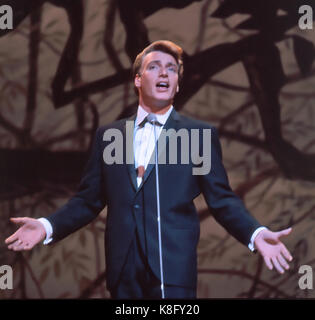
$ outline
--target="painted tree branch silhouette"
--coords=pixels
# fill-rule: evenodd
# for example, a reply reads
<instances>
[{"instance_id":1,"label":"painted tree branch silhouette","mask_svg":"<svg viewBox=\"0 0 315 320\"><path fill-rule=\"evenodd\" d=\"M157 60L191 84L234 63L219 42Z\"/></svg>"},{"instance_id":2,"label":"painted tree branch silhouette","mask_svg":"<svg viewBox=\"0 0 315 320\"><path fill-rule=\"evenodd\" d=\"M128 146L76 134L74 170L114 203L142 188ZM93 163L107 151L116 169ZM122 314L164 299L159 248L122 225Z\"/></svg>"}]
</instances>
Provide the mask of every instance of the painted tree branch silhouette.
<instances>
[{"instance_id":1,"label":"painted tree branch silhouette","mask_svg":"<svg viewBox=\"0 0 315 320\"><path fill-rule=\"evenodd\" d=\"M26 195L30 195L53 186L75 190L88 157L89 151L49 151L50 146L66 139L77 139L79 135L92 134L98 124L99 115L95 105L89 101L89 96L131 82L131 69L123 67L113 43L114 19L118 13L126 34L125 51L132 62L138 52L150 42L144 19L163 8L169 7L181 9L195 2L191 0L155 1L151 2L143 0L131 1L125 0L109 1L105 17L103 42L106 53L115 69L115 73L87 83L81 78L79 56L84 27L84 0L21 0L17 1L5 0L5 4L13 5L15 28L29 15L33 26L29 38L29 74L28 93L24 121L21 128L9 121L0 112L0 125L12 134L19 144L17 149L0 148L0 200L12 200ZM313 5L314 1L303 0L287 1L281 0L270 2L255 0L229 0L221 1L219 8L211 16L221 19L227 18L234 14L241 13L250 14L249 18L237 26L235 30L256 30L256 34L201 50L203 35L201 28L197 48L192 55L185 54L185 76L175 103L176 109L181 110L200 89L210 83L229 89L250 92L249 100L219 123L219 132L222 137L245 144L271 154L275 161L275 165L259 173L237 187L235 191L242 198L251 190L266 180L283 174L290 179L315 181L314 155L303 152L284 139L282 131L280 95L285 93L282 89L286 84L313 76L314 44L298 36L289 36L285 33L297 24L298 18L297 9L300 4L308 4ZM77 128L59 136L42 141L33 140L32 131L37 108L36 101L36 78L39 53L40 31L36 26L40 20L40 7L47 2L61 7L65 10L70 26L70 32L60 58L52 84L52 98L55 109L76 106ZM254 106L258 109L264 132L264 139L227 129L225 123L239 116L243 110ZM252 284L247 294L253 297L257 295L257 288L261 287L282 297L291 297L273 285L261 280L261 265L258 265L256 275L251 275L239 270L200 269L199 273L229 275L251 280ZM292 40L297 63L301 73L285 77L277 43L288 38ZM249 87L239 87L212 79L216 75L238 62L242 62L248 78ZM95 280L80 294L81 298L89 297L104 281L106 272L101 272ZM291 219L293 225L305 220L315 211L313 207L302 215ZM130 103L118 117L125 117L135 112L138 103ZM88 108L93 114L93 124L91 130L85 127L85 114ZM210 215L207 209L199 213L201 222ZM276 15L279 8L286 13L281 16ZM5 36L9 31L0 30L0 36ZM66 90L67 84L72 80L72 87ZM204 8L208 7L210 1L206 1Z\"/></svg>"},{"instance_id":2,"label":"painted tree branch silhouette","mask_svg":"<svg viewBox=\"0 0 315 320\"><path fill-rule=\"evenodd\" d=\"M259 0L254 6L250 1L241 0L237 1L224 1L212 16L222 19L236 13L246 13L252 15L249 19L236 27L240 29L256 29L259 33L231 43L223 43L195 53L191 56L184 54L185 74L180 92L176 97L175 106L179 110L216 74L241 60L247 73L250 85L250 90L260 114L265 134L265 141L231 132L221 127L220 135L262 148L270 152L287 178L315 181L314 155L301 152L282 137L279 96L282 87L289 81L283 74L279 50L274 43L287 37L284 33L297 23L297 8L301 1L287 3L279 0L267 5ZM84 9L82 1L54 1L49 2L62 7L66 11L70 26L70 33L58 65L52 84L52 98L56 108L64 107L80 99L86 100L89 95L105 91L130 81L131 69L123 69L121 63L113 59L115 53L111 40L110 21L107 21L107 33L105 33L105 47L117 70L115 74L66 90L67 81L78 71L78 56L83 33L83 19ZM126 51L131 60L149 41L146 28L143 19L164 7L182 8L195 1L170 1L166 4L162 1L155 1L153 5L136 0L131 9L130 2L121 0L116 5L126 32ZM20 172L18 163L11 161L18 151L22 158L46 157L46 151L28 150L24 155L23 150L0 150L2 158L0 170L6 178L6 187L16 185L22 186L28 183L24 179L28 174L22 174L17 178L16 172ZM21 139L27 139L36 149L36 145L31 139L30 131L35 109L34 82L29 83L32 93L29 99L23 130L10 123L1 115L0 124ZM314 55L314 46L306 40L294 35L295 54L303 76L307 77L310 73ZM29 14L36 11L45 1L29 1L13 2L17 25ZM87 153L83 151L80 155L74 153L71 169L78 168L73 174L71 184L75 181L82 171L84 161ZM41 174L48 170L60 178L66 167L48 166L41 161ZM131 103L120 114L120 118L134 113L137 103ZM59 163L63 157L72 156L56 152L50 154L51 163ZM36 46L30 43L31 50L34 52L31 66L35 71ZM107 17L113 19L115 4L111 1ZM31 162L25 161L24 172L34 172ZM40 183L35 189L36 181L42 181L40 177L35 175L33 182L34 190L40 188ZM279 8L285 10L287 15L278 17L276 13ZM97 111L89 104L95 115L95 127L98 123ZM307 52L307 59L302 59L301 52Z\"/></svg>"}]
</instances>

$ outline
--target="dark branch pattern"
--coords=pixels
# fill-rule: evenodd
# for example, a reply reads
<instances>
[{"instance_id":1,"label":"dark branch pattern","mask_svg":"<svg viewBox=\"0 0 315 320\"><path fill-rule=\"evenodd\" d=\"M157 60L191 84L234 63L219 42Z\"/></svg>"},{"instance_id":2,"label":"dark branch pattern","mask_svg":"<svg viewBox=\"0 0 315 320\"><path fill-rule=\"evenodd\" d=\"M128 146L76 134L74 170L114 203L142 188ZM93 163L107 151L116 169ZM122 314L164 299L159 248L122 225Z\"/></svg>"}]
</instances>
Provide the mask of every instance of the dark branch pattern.
<instances>
[{"instance_id":1,"label":"dark branch pattern","mask_svg":"<svg viewBox=\"0 0 315 320\"><path fill-rule=\"evenodd\" d=\"M10 203L10 212L14 212L15 199L30 196L37 200L28 207L36 207L44 198L49 206L54 207L49 191L55 196L64 195L64 191L72 192L78 183L88 156L88 151L47 151L51 146L67 139L80 140L80 149L84 150L84 139L93 134L99 123L99 113L93 102L89 100L89 96L96 93L104 92L121 85L125 85L123 103L125 107L118 118L126 117L135 112L137 106L136 102L128 104L128 87L132 82L130 68L124 68L113 42L115 20L118 14L125 31L125 52L132 62L138 52L144 48L150 41L145 19L163 8L184 8L198 1L189 0L153 1L137 0L133 1L121 0L109 0L105 17L103 41L105 52L116 72L85 84L82 78L79 57L84 27L84 0L21 0L17 1L6 0L5 3L13 6L15 29L28 16L30 16L30 33L23 35L29 37L29 66L25 113L22 126L18 127L9 118L0 113L0 125L14 137L18 145L17 149L0 148L0 201ZM175 102L175 107L180 111L203 86L213 86L248 94L247 100L219 121L219 134L225 139L239 142L245 144L252 150L271 154L276 163L249 178L234 190L243 200L249 192L269 179L271 182L283 174L288 178L315 181L315 155L302 152L283 138L283 124L281 120L281 107L278 96L313 98L313 93L294 93L280 90L287 84L314 77L315 70L311 68L314 60L314 45L299 36L289 36L284 33L298 22L297 9L299 5L312 3L308 0L288 1L277 0L267 5L265 1L257 0L253 6L253 0L223 0L213 15L223 20L223 25L240 36L240 40L233 42L227 42L204 49L205 31L207 11L211 1L205 1L200 14L200 26L196 48L192 55L185 54L185 76ZM41 38L41 4L48 2L65 9L70 26L70 33L62 52L52 84L52 98L55 108L74 107L77 120L77 127L64 134L40 142L35 140L32 134L38 105L36 99L38 88L38 63ZM283 280L274 285L262 280L262 261L258 260L254 275L238 269L212 269L200 268L198 273L238 277L249 281L249 289L239 295L248 297L271 296L286 298L294 297L280 289ZM249 109L257 106L264 133L264 140L226 127ZM289 38L293 41L295 54L300 72L286 77L282 65L280 52L276 45L278 41ZM242 63L246 72L250 86L246 87L226 83L211 78L238 62ZM28 274L32 280L40 297L45 297L40 282L31 267L23 257L17 255L16 262L20 264L21 271L19 281L20 296L27 299L26 280ZM104 282L105 275L97 265L97 277L81 291L80 298L90 297ZM283 225L295 225L313 217L314 205L299 216L293 215L286 220L280 220ZM250 15L249 19L232 28L224 20L236 13L245 13ZM216 251L224 250L228 237L216 243ZM296 254L306 252L305 245L302 241L296 245ZM92 115L92 128L87 129L85 125L89 111ZM209 214L208 209L198 212L202 223ZM256 35L245 36L244 29L257 30ZM96 244L98 227L93 225L93 239ZM287 14L283 17L276 16L279 8ZM59 53L46 39L45 43L58 55ZM1 31L0 36L4 36L11 30ZM303 61L303 51L307 53L307 61ZM71 88L66 90L69 81ZM100 258L97 251L97 262ZM311 141L309 146L315 143Z\"/></svg>"}]
</instances>

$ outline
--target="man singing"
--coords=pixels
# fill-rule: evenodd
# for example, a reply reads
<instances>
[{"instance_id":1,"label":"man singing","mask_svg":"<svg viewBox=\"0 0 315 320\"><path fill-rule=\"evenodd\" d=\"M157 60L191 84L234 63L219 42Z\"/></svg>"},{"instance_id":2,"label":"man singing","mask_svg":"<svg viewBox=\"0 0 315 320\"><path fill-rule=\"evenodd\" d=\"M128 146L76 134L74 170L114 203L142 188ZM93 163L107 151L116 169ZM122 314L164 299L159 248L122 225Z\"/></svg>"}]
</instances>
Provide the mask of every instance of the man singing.
<instances>
[{"instance_id":1,"label":"man singing","mask_svg":"<svg viewBox=\"0 0 315 320\"><path fill-rule=\"evenodd\" d=\"M173 106L174 95L180 90L180 81L183 75L182 48L169 41L156 41L144 49L136 58L133 68L134 83L139 99L137 114L131 118L117 121L96 131L92 151L77 192L67 203L56 212L45 218L35 219L25 217L10 219L15 223L21 225L19 229L6 240L9 249L16 251L29 250L43 240L45 244L57 242L92 221L105 206L107 206L107 219L105 233L106 274L107 286L113 299L125 299L196 298L197 272L197 247L200 231L200 224L193 200L202 193L213 216L230 234L252 251L257 250L263 257L267 267L282 273L289 268L287 261L291 261L292 257L279 237L290 234L291 228L277 232L273 232L262 226L249 214L241 200L231 190L222 161L221 147L216 129L207 123L185 117L176 112ZM200 150L205 150L206 143L210 148L211 171L200 174L193 174L195 163L190 156L188 163L183 161L158 163L159 188L157 188L155 164L150 161L155 153L156 139L162 136L161 131L172 129L172 133L184 129L190 138L197 129L200 134L199 145ZM105 133L111 129L120 130L125 145L131 140L132 147L124 149L124 159L132 157L132 163L108 163L104 156L104 149L113 142L105 138ZM169 138L164 150L159 150L169 159L170 153L181 147L180 139L170 148ZM133 130L131 135L126 134L127 121L133 123ZM205 140L201 135L207 130L211 130L211 140ZM160 219L156 219L158 206L160 210ZM159 202L157 202L157 189L159 192ZM152 114L156 122L151 121Z\"/></svg>"}]
</instances>

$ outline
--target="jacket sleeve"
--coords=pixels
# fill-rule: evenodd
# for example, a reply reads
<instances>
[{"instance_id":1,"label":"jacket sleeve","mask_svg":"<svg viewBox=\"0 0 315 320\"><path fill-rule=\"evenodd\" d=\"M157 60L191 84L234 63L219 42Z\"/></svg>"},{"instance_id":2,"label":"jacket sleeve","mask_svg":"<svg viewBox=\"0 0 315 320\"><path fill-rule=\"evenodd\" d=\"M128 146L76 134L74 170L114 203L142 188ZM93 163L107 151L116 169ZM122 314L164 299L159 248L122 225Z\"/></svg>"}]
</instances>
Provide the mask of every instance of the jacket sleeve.
<instances>
[{"instance_id":1,"label":"jacket sleeve","mask_svg":"<svg viewBox=\"0 0 315 320\"><path fill-rule=\"evenodd\" d=\"M100 212L106 206L106 199L103 185L102 170L103 159L102 156L101 143L102 139L101 134L102 131L100 127L95 134L91 152L76 194L63 206L57 211L46 218L51 223L53 231L52 237L53 239L51 243L58 241L91 222Z\"/></svg>"},{"instance_id":2,"label":"jacket sleeve","mask_svg":"<svg viewBox=\"0 0 315 320\"><path fill-rule=\"evenodd\" d=\"M218 223L224 227L227 231L229 233L246 246L250 243L250 239L255 230L262 225L251 215L250 215L241 199L231 190L226 172L222 162L222 152L221 147L216 129L212 127L211 130L211 168L209 174L200 176L200 187L210 211Z\"/></svg>"}]
</instances>

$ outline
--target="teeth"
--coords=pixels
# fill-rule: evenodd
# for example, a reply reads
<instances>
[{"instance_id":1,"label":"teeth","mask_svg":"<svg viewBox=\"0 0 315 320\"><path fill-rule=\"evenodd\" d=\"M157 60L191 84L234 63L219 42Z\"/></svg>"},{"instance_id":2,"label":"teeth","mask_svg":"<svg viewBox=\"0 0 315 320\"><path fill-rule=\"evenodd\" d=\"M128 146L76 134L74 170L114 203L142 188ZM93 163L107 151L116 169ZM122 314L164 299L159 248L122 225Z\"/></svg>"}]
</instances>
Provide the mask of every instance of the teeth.
<instances>
[{"instance_id":1,"label":"teeth","mask_svg":"<svg viewBox=\"0 0 315 320\"><path fill-rule=\"evenodd\" d=\"M164 82L161 82L156 85L159 87L167 87L168 88L169 87L168 83Z\"/></svg>"}]
</instances>

